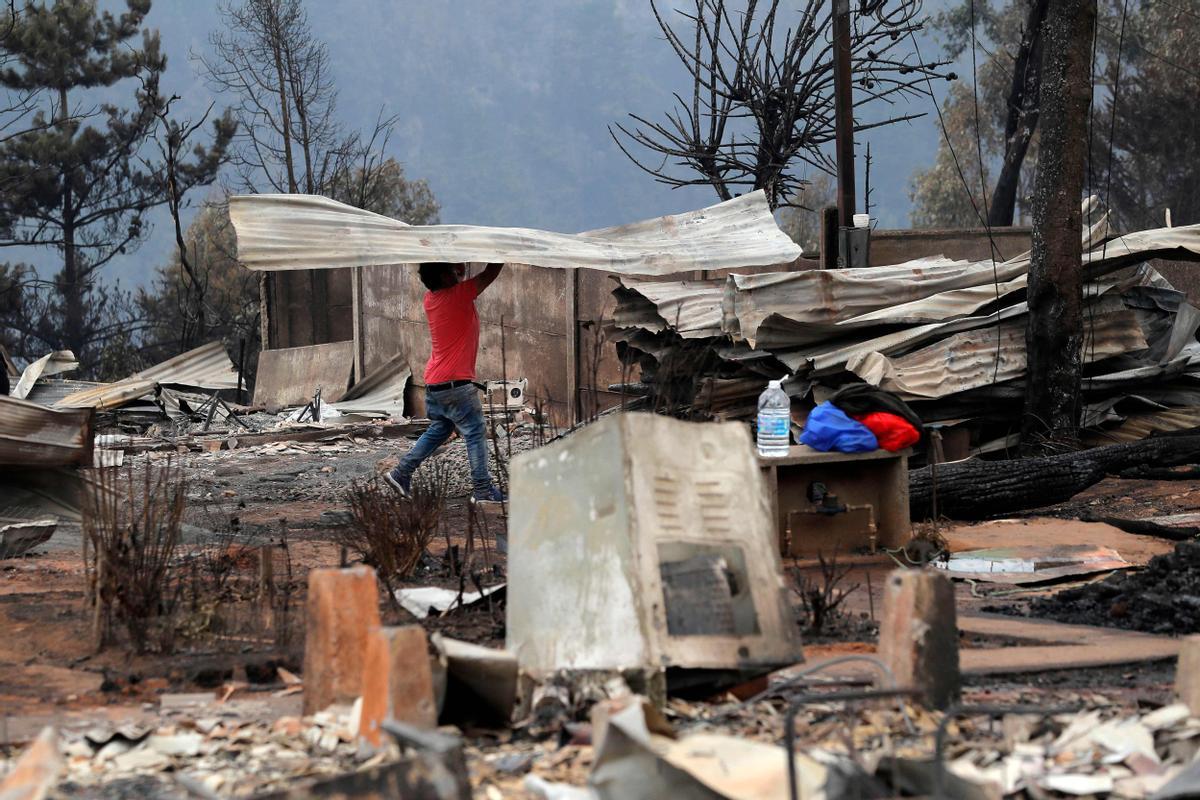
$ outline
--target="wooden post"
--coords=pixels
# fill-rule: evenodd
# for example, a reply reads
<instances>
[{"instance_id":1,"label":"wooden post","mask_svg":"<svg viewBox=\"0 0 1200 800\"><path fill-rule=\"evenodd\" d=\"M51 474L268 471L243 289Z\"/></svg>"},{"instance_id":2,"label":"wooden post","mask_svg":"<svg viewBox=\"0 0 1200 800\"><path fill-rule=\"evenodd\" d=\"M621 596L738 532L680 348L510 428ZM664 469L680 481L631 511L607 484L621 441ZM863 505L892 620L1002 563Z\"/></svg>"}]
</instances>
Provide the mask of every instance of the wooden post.
<instances>
[{"instance_id":1,"label":"wooden post","mask_svg":"<svg viewBox=\"0 0 1200 800\"><path fill-rule=\"evenodd\" d=\"M837 269L839 252L838 221L839 213L837 207L827 207L822 209L821 216L821 232L820 265L821 269Z\"/></svg>"},{"instance_id":2,"label":"wooden post","mask_svg":"<svg viewBox=\"0 0 1200 800\"><path fill-rule=\"evenodd\" d=\"M948 578L932 570L914 569L897 569L890 574L884 586L882 618L880 624L878 655L891 671L899 687L919 690L923 702L930 707L944 709L957 700L960 690L960 677L954 589Z\"/></svg>"},{"instance_id":3,"label":"wooden post","mask_svg":"<svg viewBox=\"0 0 1200 800\"><path fill-rule=\"evenodd\" d=\"M838 216L839 227L852 227L856 204L855 190L854 135L851 54L850 12L849 0L832 0L832 12L835 94L835 121Z\"/></svg>"}]
</instances>

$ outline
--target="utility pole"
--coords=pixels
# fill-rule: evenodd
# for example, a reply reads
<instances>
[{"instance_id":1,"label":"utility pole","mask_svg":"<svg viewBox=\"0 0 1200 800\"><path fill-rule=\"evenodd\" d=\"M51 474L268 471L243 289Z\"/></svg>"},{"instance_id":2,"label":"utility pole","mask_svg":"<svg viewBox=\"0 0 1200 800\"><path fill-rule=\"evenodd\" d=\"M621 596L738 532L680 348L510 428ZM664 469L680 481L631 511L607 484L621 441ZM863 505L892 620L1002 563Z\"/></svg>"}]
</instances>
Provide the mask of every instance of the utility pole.
<instances>
[{"instance_id":1,"label":"utility pole","mask_svg":"<svg viewBox=\"0 0 1200 800\"><path fill-rule=\"evenodd\" d=\"M1027 366L1025 409L1022 422L1022 449L1026 452L1036 451L1039 437L1068 442L1075 439L1079 420L1083 357L1082 270L1082 201L1087 155L1088 123L1091 89L1091 59L1097 11L1093 0L1050 0L1042 33L1043 40L1040 103L1041 135L1033 201L1033 230L1027 295L1029 313L1026 334Z\"/></svg>"},{"instance_id":2,"label":"utility pole","mask_svg":"<svg viewBox=\"0 0 1200 800\"><path fill-rule=\"evenodd\" d=\"M854 165L854 131L852 85L850 15L849 0L832 0L832 25L834 58L836 162L837 179L838 221L840 228L851 228L856 207Z\"/></svg>"}]
</instances>

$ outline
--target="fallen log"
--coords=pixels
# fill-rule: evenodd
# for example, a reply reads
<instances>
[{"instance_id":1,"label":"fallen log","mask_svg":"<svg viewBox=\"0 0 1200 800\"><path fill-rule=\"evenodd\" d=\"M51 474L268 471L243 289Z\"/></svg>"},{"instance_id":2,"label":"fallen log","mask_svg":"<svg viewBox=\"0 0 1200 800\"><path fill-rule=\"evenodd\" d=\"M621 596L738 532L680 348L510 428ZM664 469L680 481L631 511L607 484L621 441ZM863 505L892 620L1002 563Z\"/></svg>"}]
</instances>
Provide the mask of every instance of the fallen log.
<instances>
[{"instance_id":1,"label":"fallen log","mask_svg":"<svg viewBox=\"0 0 1200 800\"><path fill-rule=\"evenodd\" d=\"M965 520L977 520L1063 502L1108 476L1140 466L1152 465L1158 468L1198 463L1200 459L1200 433L1184 436L1157 436L1136 442L1108 446L1050 456L998 461L967 460L936 465L936 500L938 517ZM935 486L931 466L910 471L910 517L919 521L932 518Z\"/></svg>"},{"instance_id":2,"label":"fallen log","mask_svg":"<svg viewBox=\"0 0 1200 800\"><path fill-rule=\"evenodd\" d=\"M1093 514L1082 514L1080 520L1087 522L1098 522L1110 525L1128 533L1166 539L1172 541L1190 541L1200 535L1200 527L1194 525L1178 526L1165 525L1153 520L1140 520Z\"/></svg>"}]
</instances>

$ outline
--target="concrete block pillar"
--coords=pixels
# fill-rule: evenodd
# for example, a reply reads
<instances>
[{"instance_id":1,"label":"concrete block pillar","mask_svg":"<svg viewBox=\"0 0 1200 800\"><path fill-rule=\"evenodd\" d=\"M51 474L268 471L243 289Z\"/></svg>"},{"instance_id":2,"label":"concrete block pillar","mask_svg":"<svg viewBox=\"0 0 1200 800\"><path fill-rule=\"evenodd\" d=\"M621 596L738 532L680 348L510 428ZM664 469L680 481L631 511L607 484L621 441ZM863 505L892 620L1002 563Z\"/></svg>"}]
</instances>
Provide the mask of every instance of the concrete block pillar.
<instances>
[{"instance_id":1,"label":"concrete block pillar","mask_svg":"<svg viewBox=\"0 0 1200 800\"><path fill-rule=\"evenodd\" d=\"M1180 702L1186 704L1193 716L1200 716L1200 635L1191 635L1182 639L1176 669L1175 690Z\"/></svg>"},{"instance_id":2,"label":"concrete block pillar","mask_svg":"<svg viewBox=\"0 0 1200 800\"><path fill-rule=\"evenodd\" d=\"M315 713L334 703L351 704L362 694L363 667L369 631L380 624L376 573L371 567L359 566L345 569L314 569L309 573L307 599L306 635L303 676L304 682L304 715Z\"/></svg>"},{"instance_id":3,"label":"concrete block pillar","mask_svg":"<svg viewBox=\"0 0 1200 800\"><path fill-rule=\"evenodd\" d=\"M910 687L919 690L924 704L934 708L945 708L958 698L961 684L958 654L958 637L953 585L946 576L931 570L901 569L892 572L885 583L878 649L879 658L892 670L899 688Z\"/></svg>"},{"instance_id":4,"label":"concrete block pillar","mask_svg":"<svg viewBox=\"0 0 1200 800\"><path fill-rule=\"evenodd\" d=\"M7 800L39 800L46 797L55 786L66 768L66 763L60 751L57 731L52 726L43 729L38 737L24 751L0 784L0 798Z\"/></svg>"},{"instance_id":5,"label":"concrete block pillar","mask_svg":"<svg viewBox=\"0 0 1200 800\"><path fill-rule=\"evenodd\" d=\"M383 741L382 722L391 720L431 729L437 726L437 712L427 638L424 630L419 624L400 627L381 627L372 629L368 634L362 682L363 703L358 734L372 746L379 747Z\"/></svg>"}]
</instances>

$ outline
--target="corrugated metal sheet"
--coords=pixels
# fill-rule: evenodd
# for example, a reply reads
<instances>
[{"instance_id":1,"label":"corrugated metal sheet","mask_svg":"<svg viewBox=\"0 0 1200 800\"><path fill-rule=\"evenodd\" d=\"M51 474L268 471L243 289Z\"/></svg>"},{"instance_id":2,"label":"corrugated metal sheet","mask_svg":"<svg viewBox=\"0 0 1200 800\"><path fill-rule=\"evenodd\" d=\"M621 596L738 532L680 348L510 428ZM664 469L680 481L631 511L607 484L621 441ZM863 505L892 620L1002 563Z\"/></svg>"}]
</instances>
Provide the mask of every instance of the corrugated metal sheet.
<instances>
[{"instance_id":1,"label":"corrugated metal sheet","mask_svg":"<svg viewBox=\"0 0 1200 800\"><path fill-rule=\"evenodd\" d=\"M191 387L212 390L237 388L237 371L221 342L211 342L144 370L116 383L102 385L70 395L55 403L55 408L92 408L105 409L114 408L150 393L156 384Z\"/></svg>"},{"instance_id":2,"label":"corrugated metal sheet","mask_svg":"<svg viewBox=\"0 0 1200 800\"><path fill-rule=\"evenodd\" d=\"M850 360L875 352L889 356L908 351L924 343L950 334L973 329L988 327L1027 313L1027 304L1022 301L992 314L959 317L946 322L931 323L881 334L868 333L866 338L837 338L779 354L780 358L794 372L810 368L818 372L840 369ZM1092 283L1084 285L1084 295L1088 298L1099 298L1115 290L1123 290L1142 278L1140 274L1120 283ZM985 291L993 291L988 286Z\"/></svg>"},{"instance_id":3,"label":"corrugated metal sheet","mask_svg":"<svg viewBox=\"0 0 1200 800\"><path fill-rule=\"evenodd\" d=\"M571 235L526 229L455 225L413 226L325 198L308 195L245 195L230 198L230 215L237 234L239 260L253 270L267 271L412 264L431 261L516 263L553 268L588 268L624 274L663 275L694 270L737 268L786 264L801 256L802 250L780 230L761 190L708 208L627 225Z\"/></svg>"},{"instance_id":4,"label":"corrugated metal sheet","mask_svg":"<svg viewBox=\"0 0 1200 800\"><path fill-rule=\"evenodd\" d=\"M658 317L683 338L704 338L720 336L722 332L722 301L725 290L725 279L701 281L640 281L624 280L620 283L626 290L636 293L652 303Z\"/></svg>"},{"instance_id":5,"label":"corrugated metal sheet","mask_svg":"<svg viewBox=\"0 0 1200 800\"><path fill-rule=\"evenodd\" d=\"M736 338L744 338L754 346L779 347L823 340L843 330L864 324L899 323L944 320L971 313L996 298L994 280L1000 283L1001 297L1024 288L1029 262L1028 253L993 267L992 261L966 262L927 258L895 266L729 276L724 297L724 330ZM1094 278L1152 257L1200 261L1200 225L1182 227L1153 230L1118 237L1084 254L1083 261L1088 275Z\"/></svg>"},{"instance_id":6,"label":"corrugated metal sheet","mask_svg":"<svg viewBox=\"0 0 1200 800\"><path fill-rule=\"evenodd\" d=\"M47 406L51 406L66 397L85 390L107 385L99 382L62 379L43 379L38 381L25 399Z\"/></svg>"},{"instance_id":7,"label":"corrugated metal sheet","mask_svg":"<svg viewBox=\"0 0 1200 800\"><path fill-rule=\"evenodd\" d=\"M637 291L621 285L612 291L617 301L610 322L615 328L626 329L638 328L652 332L659 332L667 329L667 323L658 312L657 307L647 298Z\"/></svg>"},{"instance_id":8,"label":"corrugated metal sheet","mask_svg":"<svg viewBox=\"0 0 1200 800\"><path fill-rule=\"evenodd\" d=\"M92 430L90 410L57 411L29 401L0 395L0 465L28 468L53 467L75 464L91 465Z\"/></svg>"},{"instance_id":9,"label":"corrugated metal sheet","mask_svg":"<svg viewBox=\"0 0 1200 800\"><path fill-rule=\"evenodd\" d=\"M51 352L28 365L22 373L20 378L12 390L11 396L21 399L27 398L32 389L41 378L50 376L77 369L79 365L71 351L65 350Z\"/></svg>"},{"instance_id":10,"label":"corrugated metal sheet","mask_svg":"<svg viewBox=\"0 0 1200 800\"><path fill-rule=\"evenodd\" d=\"M405 418L404 392L412 374L405 354L400 353L355 384L333 407L344 413L381 412L395 418Z\"/></svg>"},{"instance_id":11,"label":"corrugated metal sheet","mask_svg":"<svg viewBox=\"0 0 1200 800\"><path fill-rule=\"evenodd\" d=\"M896 393L904 399L935 399L1023 376L1026 366L1025 333L1027 324L1023 316L997 326L961 332L902 357L890 359L880 353L857 355L846 364L847 368L868 383ZM1086 328L1083 352L1085 363L1146 348L1146 343L1135 315L1115 299L1110 302L1098 301L1092 324Z\"/></svg>"},{"instance_id":12,"label":"corrugated metal sheet","mask_svg":"<svg viewBox=\"0 0 1200 800\"><path fill-rule=\"evenodd\" d=\"M1085 444L1091 446L1138 441L1151 435L1185 430L1200 427L1200 407L1187 407L1170 409L1143 414L1130 415L1125 422L1114 428L1087 432L1083 438Z\"/></svg>"}]
</instances>

